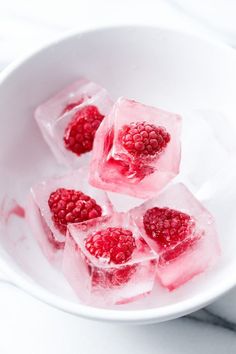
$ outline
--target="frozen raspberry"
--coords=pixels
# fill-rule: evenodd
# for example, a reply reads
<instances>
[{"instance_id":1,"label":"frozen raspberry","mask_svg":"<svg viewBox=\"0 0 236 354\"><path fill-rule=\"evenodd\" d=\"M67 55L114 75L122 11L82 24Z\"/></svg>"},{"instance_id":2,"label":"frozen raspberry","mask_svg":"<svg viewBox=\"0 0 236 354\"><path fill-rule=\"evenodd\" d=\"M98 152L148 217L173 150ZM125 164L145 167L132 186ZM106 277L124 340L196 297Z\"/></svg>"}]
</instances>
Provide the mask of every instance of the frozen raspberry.
<instances>
[{"instance_id":1,"label":"frozen raspberry","mask_svg":"<svg viewBox=\"0 0 236 354\"><path fill-rule=\"evenodd\" d=\"M146 232L148 236L156 241L161 247L165 247L172 246L183 240L190 235L192 231L194 226L194 222L190 216L182 212L173 209L165 208L153 207L155 208L148 209L144 215L143 220L144 227Z\"/></svg>"},{"instance_id":2,"label":"frozen raspberry","mask_svg":"<svg viewBox=\"0 0 236 354\"><path fill-rule=\"evenodd\" d=\"M52 213L52 219L54 223L55 227L59 229L61 233L65 235L68 223L76 223L84 221L98 217L102 215L102 209L96 202L96 201L83 193L79 191L72 190L68 190L63 188L60 188L53 192L52 192L48 200L48 204L50 209Z\"/></svg>"},{"instance_id":3,"label":"frozen raspberry","mask_svg":"<svg viewBox=\"0 0 236 354\"><path fill-rule=\"evenodd\" d=\"M91 254L97 258L103 258L108 259L109 263L112 262L116 264L121 264L126 262L130 259L135 248L135 240L131 231L126 229L115 227L111 227L94 233L88 237L85 244L86 248Z\"/></svg>"},{"instance_id":4,"label":"frozen raspberry","mask_svg":"<svg viewBox=\"0 0 236 354\"><path fill-rule=\"evenodd\" d=\"M76 112L72 120L68 125L65 131L64 138L65 147L79 156L84 153L88 152L92 150L95 134L100 124L104 117L98 110L96 106L90 105L84 107Z\"/></svg>"},{"instance_id":5,"label":"frozen raspberry","mask_svg":"<svg viewBox=\"0 0 236 354\"><path fill-rule=\"evenodd\" d=\"M99 269L95 267L93 274L93 285L95 286L99 285L101 287L105 288L114 287L118 287L128 282L134 274L135 274L137 265L133 264L134 265L126 265L119 269L120 268L112 268L110 272L105 273Z\"/></svg>"},{"instance_id":6,"label":"frozen raspberry","mask_svg":"<svg viewBox=\"0 0 236 354\"><path fill-rule=\"evenodd\" d=\"M119 134L120 141L123 146L129 153L135 157L142 157L151 156L153 157L164 150L170 140L170 134L166 131L164 127L156 126L154 124L150 124L146 122L137 122L127 125L123 126Z\"/></svg>"},{"instance_id":7,"label":"frozen raspberry","mask_svg":"<svg viewBox=\"0 0 236 354\"><path fill-rule=\"evenodd\" d=\"M162 254L160 258L159 259L159 265L162 266L164 266L169 263L168 262L172 261L177 258L185 252L189 250L191 248L195 247L196 244L200 237L200 234L199 237L196 237L192 239L190 238L188 238L184 240L173 248L171 248Z\"/></svg>"}]
</instances>

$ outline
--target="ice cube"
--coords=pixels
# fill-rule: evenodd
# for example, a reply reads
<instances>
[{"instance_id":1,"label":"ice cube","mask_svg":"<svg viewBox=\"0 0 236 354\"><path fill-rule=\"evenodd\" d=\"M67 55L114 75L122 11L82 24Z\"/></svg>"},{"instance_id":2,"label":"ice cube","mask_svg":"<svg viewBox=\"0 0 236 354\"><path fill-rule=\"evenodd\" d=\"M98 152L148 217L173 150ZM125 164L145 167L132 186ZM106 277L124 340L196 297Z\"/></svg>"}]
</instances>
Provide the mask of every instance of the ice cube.
<instances>
[{"instance_id":1,"label":"ice cube","mask_svg":"<svg viewBox=\"0 0 236 354\"><path fill-rule=\"evenodd\" d=\"M78 222L78 220L84 220L98 216L110 215L113 211L113 207L106 193L90 186L87 181L87 169L80 169L62 177L53 178L38 184L31 189L31 193L30 204L28 205L27 212L33 232L43 252L49 260L53 262L54 258L58 258L57 253L64 249L66 234L67 222ZM57 206L53 205L49 206L49 196L57 190L57 197L54 196ZM63 192L58 192L60 189L74 191L76 192L70 197ZM59 214L61 209L66 210L66 215ZM82 192L82 194L77 192Z\"/></svg>"},{"instance_id":2,"label":"ice cube","mask_svg":"<svg viewBox=\"0 0 236 354\"><path fill-rule=\"evenodd\" d=\"M158 256L157 276L163 286L171 290L175 289L189 280L196 275L204 271L215 264L218 258L220 251L214 219L204 207L182 183L173 185L168 188L158 196L144 203L131 211L131 216L146 241Z\"/></svg>"},{"instance_id":3,"label":"ice cube","mask_svg":"<svg viewBox=\"0 0 236 354\"><path fill-rule=\"evenodd\" d=\"M94 145L92 160L90 167L90 183L96 187L116 192L127 194L141 198L148 198L154 195L158 192L173 178L178 174L180 159L180 140L181 120L180 116L155 108L146 106L137 102L123 98L120 98L114 105L112 111L102 122L96 134Z\"/></svg>"},{"instance_id":4,"label":"ice cube","mask_svg":"<svg viewBox=\"0 0 236 354\"><path fill-rule=\"evenodd\" d=\"M74 167L82 166L88 160L88 153L92 148L92 144L96 130L104 116L110 112L113 103L106 90L95 83L84 79L80 79L64 89L38 107L35 112L35 118L44 137L59 163ZM81 130L78 130L78 124Z\"/></svg>"},{"instance_id":5,"label":"ice cube","mask_svg":"<svg viewBox=\"0 0 236 354\"><path fill-rule=\"evenodd\" d=\"M202 188L206 189L205 185L207 184L211 185L211 182L217 174L227 169L228 161L236 154L235 129L225 115L221 112L209 110L194 110L183 113L182 153L180 168L180 174L178 178L186 183L194 192L198 192Z\"/></svg>"},{"instance_id":6,"label":"ice cube","mask_svg":"<svg viewBox=\"0 0 236 354\"><path fill-rule=\"evenodd\" d=\"M140 235L139 231L135 224L130 221L129 213L115 213L111 216L98 218L78 224L70 224L68 227L68 234L63 259L63 268L65 276L81 300L94 305L105 306L115 304L121 304L133 301L151 292L153 286L156 273L156 255ZM102 252L96 249L103 247ZM116 237L120 238L118 242Z\"/></svg>"}]
</instances>

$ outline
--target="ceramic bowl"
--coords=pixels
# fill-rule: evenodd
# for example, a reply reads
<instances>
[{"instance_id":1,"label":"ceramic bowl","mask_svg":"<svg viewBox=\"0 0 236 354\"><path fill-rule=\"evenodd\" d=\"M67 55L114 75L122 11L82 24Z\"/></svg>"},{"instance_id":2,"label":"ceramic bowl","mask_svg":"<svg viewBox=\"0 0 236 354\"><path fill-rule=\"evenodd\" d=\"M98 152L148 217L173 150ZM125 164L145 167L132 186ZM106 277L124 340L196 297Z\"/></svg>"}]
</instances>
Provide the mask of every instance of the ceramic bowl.
<instances>
[{"instance_id":1,"label":"ceramic bowl","mask_svg":"<svg viewBox=\"0 0 236 354\"><path fill-rule=\"evenodd\" d=\"M192 109L196 108L228 110L232 125L236 126L235 114L236 108L235 94L236 90L236 54L234 50L222 44L163 28L135 27L108 28L79 33L72 33L15 62L0 74L0 168L1 172L0 187L0 197L2 208L2 220L7 201L3 197L13 198L19 203L24 204L31 185L53 173L58 167L33 118L33 114L35 107L66 85L82 75L106 87L113 97L126 96L148 104L181 113L185 108ZM67 312L87 318L117 322L140 323L160 322L181 316L196 310L210 303L236 285L236 245L235 230L236 200L225 201L223 192L219 195L217 206L212 198L208 200L209 209L217 214L222 252L220 262L214 270L200 276L174 292L159 296L157 291L142 301L121 307L117 306L111 309L97 308L80 303L62 275L51 266L44 257L20 216L9 216L10 223L7 234L1 226L0 235L0 268L3 273L3 278L50 305ZM225 225L229 214L231 222ZM13 210L13 214L20 214L19 210Z\"/></svg>"}]
</instances>

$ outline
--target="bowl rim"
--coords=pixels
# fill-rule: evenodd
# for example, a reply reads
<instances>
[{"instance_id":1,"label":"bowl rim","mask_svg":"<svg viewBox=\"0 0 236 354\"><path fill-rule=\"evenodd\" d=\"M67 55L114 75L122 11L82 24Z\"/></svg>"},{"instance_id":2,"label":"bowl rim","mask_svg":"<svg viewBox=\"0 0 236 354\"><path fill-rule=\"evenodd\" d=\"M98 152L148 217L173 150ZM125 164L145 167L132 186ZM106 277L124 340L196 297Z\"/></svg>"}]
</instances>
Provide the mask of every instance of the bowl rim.
<instances>
[{"instance_id":1,"label":"bowl rim","mask_svg":"<svg viewBox=\"0 0 236 354\"><path fill-rule=\"evenodd\" d=\"M36 298L53 307L74 315L95 320L109 321L127 323L145 323L160 322L182 316L197 310L209 304L233 288L236 284L236 274L232 265L231 276L224 280L220 285L218 284L210 289L183 301L158 308L154 308L133 310L126 310L98 308L70 301L54 294L35 282L22 271L13 269L5 258L0 258L0 268L6 276L6 281ZM55 39L51 40L47 43L42 45L36 50L30 51L8 65L0 74L0 87L4 81L24 64L32 58L53 46L70 39L90 34L95 34L107 31L115 31L136 29L154 31L164 31L176 35L202 41L207 44L215 46L222 50L227 51L231 55L235 56L235 64L236 62L236 54L235 50L226 44L214 39L210 39L194 33L188 33L185 31L163 26L129 25L124 25L120 26L107 26L81 31L77 30L69 31Z\"/></svg>"},{"instance_id":2,"label":"bowl rim","mask_svg":"<svg viewBox=\"0 0 236 354\"><path fill-rule=\"evenodd\" d=\"M169 0L169 3L173 6L179 11L184 14L191 17L192 19L196 21L203 26L208 31L213 34L212 35L216 36L216 35L228 43L233 45L235 42L235 37L233 28L231 27L223 28L220 24L213 20L212 22L208 19L201 13L196 12L194 8L189 7L184 4L183 4L178 0Z\"/></svg>"}]
</instances>

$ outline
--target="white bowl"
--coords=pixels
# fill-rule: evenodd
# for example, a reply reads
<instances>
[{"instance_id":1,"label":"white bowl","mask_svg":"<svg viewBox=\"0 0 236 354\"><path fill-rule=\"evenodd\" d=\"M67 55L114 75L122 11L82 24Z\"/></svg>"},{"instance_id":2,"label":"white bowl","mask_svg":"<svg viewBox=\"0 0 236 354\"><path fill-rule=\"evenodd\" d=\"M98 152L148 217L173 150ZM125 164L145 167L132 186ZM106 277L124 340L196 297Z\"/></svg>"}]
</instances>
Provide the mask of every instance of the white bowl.
<instances>
[{"instance_id":1,"label":"white bowl","mask_svg":"<svg viewBox=\"0 0 236 354\"><path fill-rule=\"evenodd\" d=\"M33 119L33 112L36 106L55 92L81 75L88 77L106 87L113 97L125 96L180 113L183 108L215 108L220 110L229 108L235 112L236 72L236 54L234 50L224 45L211 42L182 33L162 28L133 27L103 29L82 33L71 34L16 62L7 68L0 76L0 140L1 144L0 155L1 180L0 185L0 199L6 194L13 197L18 201L24 202L30 186L37 181L53 173L57 166ZM64 311L77 315L100 320L107 320L119 322L146 323L163 321L184 315L207 305L233 287L236 283L236 258L235 253L236 239L232 233L235 229L233 224L228 239L221 235L222 253L220 264L212 271L199 277L177 291L160 298L154 296L125 307L118 307L111 309L104 309L85 306L79 302L62 276L49 265L42 255L31 234L29 236L21 218L12 218L7 235L1 228L0 237L0 266L9 281L41 300ZM230 205L232 216L236 212ZM236 124L232 115L232 124Z\"/></svg>"}]
</instances>

